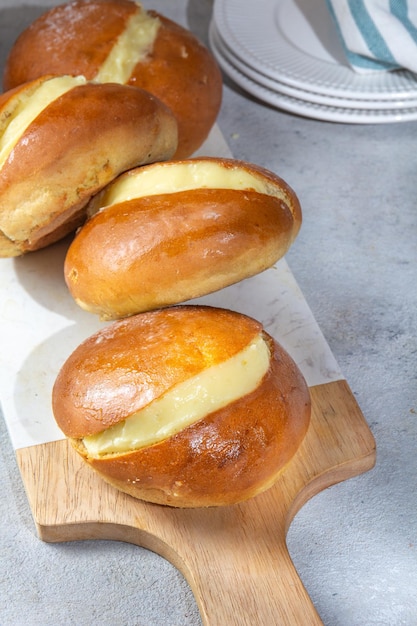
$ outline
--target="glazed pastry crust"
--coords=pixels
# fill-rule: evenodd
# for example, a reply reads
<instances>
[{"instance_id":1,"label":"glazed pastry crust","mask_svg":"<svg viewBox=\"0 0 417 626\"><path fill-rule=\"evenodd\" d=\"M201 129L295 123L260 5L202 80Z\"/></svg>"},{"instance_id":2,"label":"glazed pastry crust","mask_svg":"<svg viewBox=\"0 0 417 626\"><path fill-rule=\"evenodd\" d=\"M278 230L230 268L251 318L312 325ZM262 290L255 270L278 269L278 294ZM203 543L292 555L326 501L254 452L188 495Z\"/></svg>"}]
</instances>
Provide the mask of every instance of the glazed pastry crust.
<instances>
[{"instance_id":1,"label":"glazed pastry crust","mask_svg":"<svg viewBox=\"0 0 417 626\"><path fill-rule=\"evenodd\" d=\"M283 468L295 455L308 429L311 408L308 388L297 366L279 344L263 330L258 322L238 313L207 307L183 306L140 315L115 323L76 350L59 375L54 390L54 411L58 423L82 458L110 484L134 497L159 504L185 508L230 505L257 495L273 485ZM82 440L86 433L123 419L142 405L144 399L158 397L174 384L215 363L222 362L240 350L261 332L270 349L270 366L255 390L201 419L161 442L124 453L108 454L101 457L89 456ZM134 401L121 399L121 395L129 384L129 377L138 376L147 383ZM120 363L125 373L130 367L128 376L120 378ZM105 360L113 365L109 368L104 366Z\"/></svg>"},{"instance_id":2,"label":"glazed pastry crust","mask_svg":"<svg viewBox=\"0 0 417 626\"><path fill-rule=\"evenodd\" d=\"M181 191L134 198L105 206L90 218L72 242L66 257L64 269L66 282L73 297L81 307L107 320L123 317L148 310L179 303L202 296L257 274L270 267L287 252L299 231L301 223L301 208L297 197L291 188L279 177L257 166L233 160L206 158L181 162L185 168L207 170L214 164L221 170L253 175L258 182L258 188L227 188L202 186ZM141 176L152 170L159 173L154 178L160 181L173 170L181 170L179 162L168 162L129 172L113 183L128 182L138 174L138 190ZM103 204L113 189L111 184L103 191ZM100 206L101 196L92 201L95 211Z\"/></svg>"},{"instance_id":3,"label":"glazed pastry crust","mask_svg":"<svg viewBox=\"0 0 417 626\"><path fill-rule=\"evenodd\" d=\"M90 198L121 173L138 165L170 158L177 148L177 125L172 113L159 101L148 92L124 85L87 83L73 88L49 104L30 124L19 138L0 172L0 256L13 256L41 248L60 239L83 223L86 217L85 207ZM0 100L0 119L6 115L12 99L20 98L36 84L50 79L44 77L3 94Z\"/></svg>"}]
</instances>

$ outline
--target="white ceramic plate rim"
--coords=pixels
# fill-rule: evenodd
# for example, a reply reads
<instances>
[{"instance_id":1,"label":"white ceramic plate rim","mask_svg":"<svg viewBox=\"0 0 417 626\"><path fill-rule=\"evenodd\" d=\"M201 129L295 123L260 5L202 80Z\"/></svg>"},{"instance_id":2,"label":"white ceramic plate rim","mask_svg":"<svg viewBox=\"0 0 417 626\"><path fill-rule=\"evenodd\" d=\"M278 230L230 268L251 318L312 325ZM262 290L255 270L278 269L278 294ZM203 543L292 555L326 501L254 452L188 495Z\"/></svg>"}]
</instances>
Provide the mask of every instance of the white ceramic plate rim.
<instances>
[{"instance_id":1,"label":"white ceramic plate rim","mask_svg":"<svg viewBox=\"0 0 417 626\"><path fill-rule=\"evenodd\" d=\"M247 0L215 0L213 16L218 32L240 60L265 76L297 88L328 96L358 99L382 99L417 98L417 76L407 71L383 72L363 75L355 73L352 69L340 62L340 50L333 52L335 45L334 38L330 37L320 49L321 42L304 15L303 11L314 17L315 24L320 23L322 32L331 31L330 16L323 0ZM285 29L282 24L284 14L286 18ZM296 40L301 30L303 35ZM314 48L315 54L310 53Z\"/></svg>"},{"instance_id":2,"label":"white ceramic plate rim","mask_svg":"<svg viewBox=\"0 0 417 626\"><path fill-rule=\"evenodd\" d=\"M211 45L213 53L224 72L240 87L260 100L275 107L301 116L324 121L358 124L376 124L412 121L417 120L417 107L411 107L407 109L361 109L337 107L305 101L274 91L250 79L231 64L223 55L211 37Z\"/></svg>"},{"instance_id":3,"label":"white ceramic plate rim","mask_svg":"<svg viewBox=\"0 0 417 626\"><path fill-rule=\"evenodd\" d=\"M381 100L374 98L369 100L337 97L316 93L312 91L307 91L268 77L244 63L240 58L234 55L233 51L221 37L216 28L214 21L210 25L210 40L217 50L227 61L248 78L259 84L280 94L284 94L298 99L325 105L356 109L396 109L409 108L417 105L417 93L415 98L402 98L394 100L390 99Z\"/></svg>"},{"instance_id":4,"label":"white ceramic plate rim","mask_svg":"<svg viewBox=\"0 0 417 626\"><path fill-rule=\"evenodd\" d=\"M284 94L295 98L329 106L336 106L344 108L367 109L396 109L409 108L413 106L417 106L417 93L415 99L408 98L392 99L371 99L367 100L329 96L298 88L270 78L258 72L243 62L240 58L235 56L232 50L222 38L218 32L214 20L210 25L210 40L212 44L217 50L227 61L248 78L265 87L280 94Z\"/></svg>"}]
</instances>

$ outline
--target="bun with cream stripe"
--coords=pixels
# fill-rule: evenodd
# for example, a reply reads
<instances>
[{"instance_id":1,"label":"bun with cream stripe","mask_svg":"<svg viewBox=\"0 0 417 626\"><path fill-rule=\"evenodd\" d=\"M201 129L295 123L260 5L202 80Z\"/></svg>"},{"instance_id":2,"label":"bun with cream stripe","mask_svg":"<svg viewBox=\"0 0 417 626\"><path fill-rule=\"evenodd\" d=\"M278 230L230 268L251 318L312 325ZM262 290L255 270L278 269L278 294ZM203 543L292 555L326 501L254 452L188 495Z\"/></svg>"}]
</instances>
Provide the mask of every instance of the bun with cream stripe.
<instances>
[{"instance_id":1,"label":"bun with cream stripe","mask_svg":"<svg viewBox=\"0 0 417 626\"><path fill-rule=\"evenodd\" d=\"M134 169L122 175L91 200L87 210L92 216L80 230L68 249L64 269L66 282L73 297L81 307L107 320L114 319L161 307L180 303L207 294L254 275L270 267L287 252L298 232L301 224L301 208L296 194L280 177L258 166L231 159L209 158L196 158L182 161L169 161Z\"/></svg>"},{"instance_id":2,"label":"bun with cream stripe","mask_svg":"<svg viewBox=\"0 0 417 626\"><path fill-rule=\"evenodd\" d=\"M282 469L293 457L306 434L310 417L310 397L304 378L291 358L256 320L236 312L211 307L182 305L140 314L110 324L82 343L67 359L57 377L53 391L53 408L56 421L82 458L111 485L139 499L176 507L200 507L230 505L253 497L273 485Z\"/></svg>"},{"instance_id":3,"label":"bun with cream stripe","mask_svg":"<svg viewBox=\"0 0 417 626\"><path fill-rule=\"evenodd\" d=\"M8 91L0 96L0 257L15 256L44 247L73 231L85 220L85 207L91 197L127 169L172 157L177 145L177 123L171 112L156 98L146 91L119 84L96 84L89 82L82 76L45 76Z\"/></svg>"},{"instance_id":4,"label":"bun with cream stripe","mask_svg":"<svg viewBox=\"0 0 417 626\"><path fill-rule=\"evenodd\" d=\"M179 140L176 158L186 158L196 151L207 137L217 117L220 108L222 95L222 79L220 70L213 55L190 31L154 11L145 11L139 3L131 0L76 0L48 10L23 31L11 49L6 62L3 81L5 90L47 74L61 74L83 75L89 80L127 84L142 88L154 94L172 110L178 122Z\"/></svg>"}]
</instances>

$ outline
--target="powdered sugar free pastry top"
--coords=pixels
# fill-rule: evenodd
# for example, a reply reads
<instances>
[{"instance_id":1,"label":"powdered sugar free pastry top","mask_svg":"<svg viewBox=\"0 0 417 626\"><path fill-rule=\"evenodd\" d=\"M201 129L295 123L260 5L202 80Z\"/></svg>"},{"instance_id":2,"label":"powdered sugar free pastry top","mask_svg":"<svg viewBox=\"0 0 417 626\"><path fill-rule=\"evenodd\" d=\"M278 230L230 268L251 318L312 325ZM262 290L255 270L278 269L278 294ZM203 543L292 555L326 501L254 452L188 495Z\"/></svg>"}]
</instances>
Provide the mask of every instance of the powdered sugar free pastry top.
<instances>
[{"instance_id":1,"label":"powdered sugar free pastry top","mask_svg":"<svg viewBox=\"0 0 417 626\"><path fill-rule=\"evenodd\" d=\"M45 76L8 91L0 96L0 257L15 256L44 247L62 238L83 223L86 213L84 209L90 198L122 172L139 165L169 158L175 152L177 144L177 123L171 111L149 92L120 84L98 84L87 81L83 76Z\"/></svg>"},{"instance_id":2,"label":"powdered sugar free pastry top","mask_svg":"<svg viewBox=\"0 0 417 626\"><path fill-rule=\"evenodd\" d=\"M120 176L92 199L87 208L90 217L74 238L67 252L64 267L65 277L72 296L81 307L108 320L182 302L208 294L261 272L271 266L287 252L298 234L302 221L301 207L297 196L287 183L276 174L253 164L231 159L201 157L185 160L167 161L133 169Z\"/></svg>"},{"instance_id":3,"label":"powdered sugar free pastry top","mask_svg":"<svg viewBox=\"0 0 417 626\"><path fill-rule=\"evenodd\" d=\"M54 384L52 402L55 419L83 460L113 486L137 498L160 504L185 508L230 505L257 495L273 485L282 469L296 454L308 429L311 410L310 394L302 374L288 353L266 332L258 321L233 311L211 307L193 306L177 306L141 314L110 324L80 344L63 365Z\"/></svg>"},{"instance_id":4,"label":"powdered sugar free pastry top","mask_svg":"<svg viewBox=\"0 0 417 626\"><path fill-rule=\"evenodd\" d=\"M187 29L153 11L145 11L140 4L131 0L76 0L49 10L23 31L10 51L5 67L4 78L4 88L9 89L19 84L46 74L59 74L84 75L87 79L102 82L115 82L140 87L154 94L171 109L177 119L179 130L179 142L176 157L183 158L189 156L199 148L206 138L216 119L221 104L222 84L221 72L211 52Z\"/></svg>"}]
</instances>

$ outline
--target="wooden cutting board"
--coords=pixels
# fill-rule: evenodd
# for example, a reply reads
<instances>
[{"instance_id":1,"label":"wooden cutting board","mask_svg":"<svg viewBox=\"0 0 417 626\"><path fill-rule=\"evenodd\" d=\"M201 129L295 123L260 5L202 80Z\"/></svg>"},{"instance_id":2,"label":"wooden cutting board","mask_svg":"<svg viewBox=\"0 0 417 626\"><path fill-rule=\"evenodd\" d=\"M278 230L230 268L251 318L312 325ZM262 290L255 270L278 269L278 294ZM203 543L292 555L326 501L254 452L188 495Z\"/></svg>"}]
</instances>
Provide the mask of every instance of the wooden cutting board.
<instances>
[{"instance_id":1,"label":"wooden cutting board","mask_svg":"<svg viewBox=\"0 0 417 626\"><path fill-rule=\"evenodd\" d=\"M322 623L291 561L286 545L286 533L293 517L307 500L327 487L371 469L375 462L375 442L347 382L340 380L311 387L312 405L312 420L306 437L295 457L284 469L274 487L243 504L219 508L182 510L145 503L124 494L109 486L84 463L65 440L30 446L15 451L40 539L50 542L90 539L108 539L128 542L145 547L163 556L181 571L190 585L199 607L203 623L208 626L314 626Z\"/></svg>"}]
</instances>

